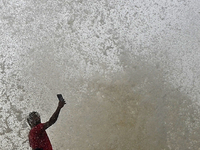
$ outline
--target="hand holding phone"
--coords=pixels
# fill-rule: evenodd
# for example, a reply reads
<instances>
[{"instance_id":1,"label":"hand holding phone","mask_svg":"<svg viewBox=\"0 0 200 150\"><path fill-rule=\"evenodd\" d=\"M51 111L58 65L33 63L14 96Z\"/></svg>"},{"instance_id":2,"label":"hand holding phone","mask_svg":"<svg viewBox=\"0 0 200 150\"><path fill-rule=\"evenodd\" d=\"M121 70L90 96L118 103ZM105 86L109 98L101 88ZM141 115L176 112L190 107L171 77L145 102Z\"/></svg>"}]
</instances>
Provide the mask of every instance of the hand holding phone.
<instances>
[{"instance_id":1,"label":"hand holding phone","mask_svg":"<svg viewBox=\"0 0 200 150\"><path fill-rule=\"evenodd\" d=\"M62 95L63 94L57 94L57 96L59 100L60 101L64 101L64 99Z\"/></svg>"},{"instance_id":2,"label":"hand holding phone","mask_svg":"<svg viewBox=\"0 0 200 150\"><path fill-rule=\"evenodd\" d=\"M57 96L59 100L58 107L61 108L66 104L66 103L62 95L63 94L57 94Z\"/></svg>"}]
</instances>

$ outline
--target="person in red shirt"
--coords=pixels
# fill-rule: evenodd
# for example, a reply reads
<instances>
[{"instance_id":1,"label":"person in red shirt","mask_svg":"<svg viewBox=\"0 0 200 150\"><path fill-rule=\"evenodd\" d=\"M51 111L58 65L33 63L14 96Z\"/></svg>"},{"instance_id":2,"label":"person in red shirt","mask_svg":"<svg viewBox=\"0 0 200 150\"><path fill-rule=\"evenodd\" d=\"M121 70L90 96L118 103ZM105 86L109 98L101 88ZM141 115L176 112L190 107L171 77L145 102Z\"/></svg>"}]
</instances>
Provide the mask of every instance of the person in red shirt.
<instances>
[{"instance_id":1,"label":"person in red shirt","mask_svg":"<svg viewBox=\"0 0 200 150\"><path fill-rule=\"evenodd\" d=\"M56 122L60 112L61 108L66 104L64 100L63 101L59 101L58 105L56 110L51 117L46 123L41 123L41 121L39 113L34 111L30 113L27 119L28 124L30 125L31 129L28 136L29 140L30 147L34 150L38 149L47 150L53 150L52 147L51 143L45 130L55 123Z\"/></svg>"}]
</instances>

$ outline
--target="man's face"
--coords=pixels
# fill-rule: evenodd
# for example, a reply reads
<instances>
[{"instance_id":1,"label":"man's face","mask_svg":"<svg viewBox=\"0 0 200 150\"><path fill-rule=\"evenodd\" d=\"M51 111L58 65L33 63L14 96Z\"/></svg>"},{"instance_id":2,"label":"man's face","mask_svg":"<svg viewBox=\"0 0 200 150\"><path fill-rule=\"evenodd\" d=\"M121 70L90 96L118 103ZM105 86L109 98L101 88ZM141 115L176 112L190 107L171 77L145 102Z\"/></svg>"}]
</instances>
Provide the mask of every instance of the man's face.
<instances>
[{"instance_id":1,"label":"man's face","mask_svg":"<svg viewBox=\"0 0 200 150\"><path fill-rule=\"evenodd\" d=\"M33 121L34 125L38 125L37 124L41 123L41 120L39 116L35 115L33 117Z\"/></svg>"},{"instance_id":2,"label":"man's face","mask_svg":"<svg viewBox=\"0 0 200 150\"><path fill-rule=\"evenodd\" d=\"M39 124L40 122L41 124L41 120L39 116L35 114L34 115L31 120L32 120L31 123L32 121L32 126L35 126Z\"/></svg>"},{"instance_id":3,"label":"man's face","mask_svg":"<svg viewBox=\"0 0 200 150\"><path fill-rule=\"evenodd\" d=\"M39 124L40 122L41 124L41 121L39 113L34 111L34 112L29 113L29 115L27 119L28 122L31 127L33 127Z\"/></svg>"}]
</instances>

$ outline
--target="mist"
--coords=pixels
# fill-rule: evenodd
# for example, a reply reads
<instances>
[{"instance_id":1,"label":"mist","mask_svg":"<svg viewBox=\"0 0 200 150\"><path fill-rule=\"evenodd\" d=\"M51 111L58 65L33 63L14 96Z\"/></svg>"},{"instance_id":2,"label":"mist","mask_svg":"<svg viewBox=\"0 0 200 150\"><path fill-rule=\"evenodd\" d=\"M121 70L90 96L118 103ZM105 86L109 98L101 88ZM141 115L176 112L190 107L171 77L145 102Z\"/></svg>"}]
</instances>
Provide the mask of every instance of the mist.
<instances>
[{"instance_id":1,"label":"mist","mask_svg":"<svg viewBox=\"0 0 200 150\"><path fill-rule=\"evenodd\" d=\"M1 40L0 57L0 147L5 150L16 149L20 150L29 149L28 135L30 128L25 119L32 110L40 113L42 122L46 122L51 116L57 107L58 101L56 94L61 93L66 100L66 104L62 109L57 122L51 127L47 131L54 150L173 150L198 150L200 146L199 140L200 136L200 105L199 101L200 93L199 89L200 85L199 67L200 45L200 1L171 0L146 0L142 1L132 0L125 1L89 0L66 1L62 0L54 1L33 0L28 1L22 0L18 1L0 1L0 33Z\"/></svg>"}]
</instances>

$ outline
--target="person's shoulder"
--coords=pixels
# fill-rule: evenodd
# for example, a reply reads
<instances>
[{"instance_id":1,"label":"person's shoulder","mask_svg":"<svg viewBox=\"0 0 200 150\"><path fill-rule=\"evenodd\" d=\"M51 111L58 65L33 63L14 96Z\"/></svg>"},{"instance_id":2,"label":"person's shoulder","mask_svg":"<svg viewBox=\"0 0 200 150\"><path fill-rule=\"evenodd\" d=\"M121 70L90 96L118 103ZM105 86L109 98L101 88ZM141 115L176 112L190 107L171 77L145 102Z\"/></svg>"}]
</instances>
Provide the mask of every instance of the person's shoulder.
<instances>
[{"instance_id":1,"label":"person's shoulder","mask_svg":"<svg viewBox=\"0 0 200 150\"><path fill-rule=\"evenodd\" d=\"M41 123L37 125L44 126L44 123Z\"/></svg>"},{"instance_id":2,"label":"person's shoulder","mask_svg":"<svg viewBox=\"0 0 200 150\"><path fill-rule=\"evenodd\" d=\"M37 125L31 129L30 133L38 133L44 130L45 130L44 127L44 123L41 123Z\"/></svg>"},{"instance_id":3,"label":"person's shoulder","mask_svg":"<svg viewBox=\"0 0 200 150\"><path fill-rule=\"evenodd\" d=\"M40 129L44 127L44 123L40 123L38 124L31 129L31 130L35 130Z\"/></svg>"},{"instance_id":4,"label":"person's shoulder","mask_svg":"<svg viewBox=\"0 0 200 150\"><path fill-rule=\"evenodd\" d=\"M37 128L43 128L44 127L44 123L39 123L37 126Z\"/></svg>"},{"instance_id":5,"label":"person's shoulder","mask_svg":"<svg viewBox=\"0 0 200 150\"><path fill-rule=\"evenodd\" d=\"M42 124L44 123L40 123L35 126L32 128L37 128L44 125Z\"/></svg>"}]
</instances>

